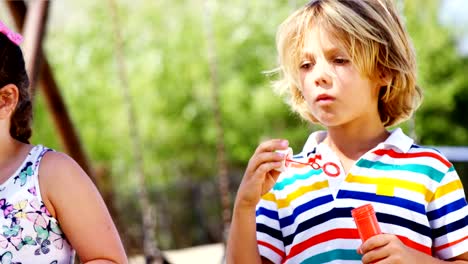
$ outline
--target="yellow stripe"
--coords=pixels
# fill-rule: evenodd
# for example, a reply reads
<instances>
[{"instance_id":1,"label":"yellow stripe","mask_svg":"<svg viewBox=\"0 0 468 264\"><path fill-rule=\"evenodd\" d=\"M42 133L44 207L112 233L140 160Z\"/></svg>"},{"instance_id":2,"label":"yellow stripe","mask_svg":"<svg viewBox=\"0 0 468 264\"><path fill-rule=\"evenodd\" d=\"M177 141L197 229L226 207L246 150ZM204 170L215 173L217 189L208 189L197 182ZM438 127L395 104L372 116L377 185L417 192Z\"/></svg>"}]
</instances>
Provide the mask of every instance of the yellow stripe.
<instances>
[{"instance_id":1,"label":"yellow stripe","mask_svg":"<svg viewBox=\"0 0 468 264\"><path fill-rule=\"evenodd\" d=\"M314 191L328 187L328 180L324 180L326 181L317 182L311 185L307 186L302 186L300 187L295 191L289 194L288 194L286 198L277 200L275 196L272 192L266 194L261 198L264 200L275 202L277 203L277 207L279 208L283 208L288 207L291 201L301 196L306 193L313 191Z\"/></svg>"},{"instance_id":2,"label":"yellow stripe","mask_svg":"<svg viewBox=\"0 0 468 264\"><path fill-rule=\"evenodd\" d=\"M346 181L349 182L367 184L376 184L377 189L380 193L379 194L389 195L394 193L388 188L391 186L394 188L399 188L408 190L420 193L425 196L425 201L429 202L433 196L433 193L422 184L405 180L383 177L373 178L348 174Z\"/></svg>"},{"instance_id":3,"label":"yellow stripe","mask_svg":"<svg viewBox=\"0 0 468 264\"><path fill-rule=\"evenodd\" d=\"M376 194L379 195L394 197L395 196L394 192L395 190L394 186L388 185L378 184L377 187Z\"/></svg>"},{"instance_id":4,"label":"yellow stripe","mask_svg":"<svg viewBox=\"0 0 468 264\"><path fill-rule=\"evenodd\" d=\"M276 202L276 199L274 194L270 192L269 192L261 197L263 198L261 199L269 201Z\"/></svg>"},{"instance_id":5,"label":"yellow stripe","mask_svg":"<svg viewBox=\"0 0 468 264\"><path fill-rule=\"evenodd\" d=\"M462 185L461 181L458 179L449 183L439 187L435 192L433 200L435 200L447 194L452 192L463 188Z\"/></svg>"},{"instance_id":6,"label":"yellow stripe","mask_svg":"<svg viewBox=\"0 0 468 264\"><path fill-rule=\"evenodd\" d=\"M309 192L314 191L328 187L328 180L324 180L326 181L317 182L311 185L307 186L303 186L299 188L295 191L289 194L286 198L277 200L277 204L278 208L283 208L288 207L291 201Z\"/></svg>"}]
</instances>

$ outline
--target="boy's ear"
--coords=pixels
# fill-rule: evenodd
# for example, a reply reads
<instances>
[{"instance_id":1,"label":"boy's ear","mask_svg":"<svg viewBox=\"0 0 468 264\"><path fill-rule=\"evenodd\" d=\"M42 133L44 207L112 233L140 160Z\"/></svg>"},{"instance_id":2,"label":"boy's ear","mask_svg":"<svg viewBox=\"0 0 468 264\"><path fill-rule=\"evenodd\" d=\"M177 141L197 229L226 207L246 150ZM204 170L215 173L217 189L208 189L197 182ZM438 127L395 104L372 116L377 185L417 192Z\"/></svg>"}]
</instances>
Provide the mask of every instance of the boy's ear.
<instances>
[{"instance_id":1,"label":"boy's ear","mask_svg":"<svg viewBox=\"0 0 468 264\"><path fill-rule=\"evenodd\" d=\"M380 87L385 86L386 86L390 85L393 79L393 75L389 72L385 71L380 71L378 77L378 81L380 85Z\"/></svg>"},{"instance_id":2,"label":"boy's ear","mask_svg":"<svg viewBox=\"0 0 468 264\"><path fill-rule=\"evenodd\" d=\"M2 119L9 118L13 113L15 109L18 102L19 94L19 92L17 86L13 84L8 84L1 88L0 89L0 119Z\"/></svg>"}]
</instances>

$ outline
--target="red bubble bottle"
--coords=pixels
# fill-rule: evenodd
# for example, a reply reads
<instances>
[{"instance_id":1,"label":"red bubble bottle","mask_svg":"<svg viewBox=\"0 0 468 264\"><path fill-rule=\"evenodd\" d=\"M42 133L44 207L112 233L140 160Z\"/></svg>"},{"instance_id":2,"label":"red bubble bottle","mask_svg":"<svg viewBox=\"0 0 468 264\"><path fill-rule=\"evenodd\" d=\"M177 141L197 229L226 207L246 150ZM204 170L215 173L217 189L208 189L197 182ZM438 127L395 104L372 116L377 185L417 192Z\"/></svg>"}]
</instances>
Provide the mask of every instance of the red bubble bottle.
<instances>
[{"instance_id":1,"label":"red bubble bottle","mask_svg":"<svg viewBox=\"0 0 468 264\"><path fill-rule=\"evenodd\" d=\"M356 208L351 211L351 213L355 221L358 231L360 237L363 243L369 238L378 234L382 233L379 226L373 206L371 204L367 204Z\"/></svg>"}]
</instances>

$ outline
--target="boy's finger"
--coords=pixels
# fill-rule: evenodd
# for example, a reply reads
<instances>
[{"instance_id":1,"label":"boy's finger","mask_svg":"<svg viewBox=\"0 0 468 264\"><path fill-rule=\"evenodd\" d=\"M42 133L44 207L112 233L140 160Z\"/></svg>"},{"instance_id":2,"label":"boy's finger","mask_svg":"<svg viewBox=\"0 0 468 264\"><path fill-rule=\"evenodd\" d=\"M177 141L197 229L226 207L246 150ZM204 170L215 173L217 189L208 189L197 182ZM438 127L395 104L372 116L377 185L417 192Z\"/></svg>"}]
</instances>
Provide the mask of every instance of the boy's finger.
<instances>
[{"instance_id":1,"label":"boy's finger","mask_svg":"<svg viewBox=\"0 0 468 264\"><path fill-rule=\"evenodd\" d=\"M251 171L255 171L258 170L261 165L266 163L275 162L280 162L280 164L285 159L285 155L284 153L272 152L261 152L263 153L256 154L251 161L249 165Z\"/></svg>"},{"instance_id":2,"label":"boy's finger","mask_svg":"<svg viewBox=\"0 0 468 264\"><path fill-rule=\"evenodd\" d=\"M274 171L275 168L277 168L281 167L282 162L267 162L269 163L264 163L260 165L256 171L256 175L254 176L263 176L267 175L268 172L273 171ZM279 175L279 172L278 175L276 177L272 178L276 181Z\"/></svg>"},{"instance_id":3,"label":"boy's finger","mask_svg":"<svg viewBox=\"0 0 468 264\"><path fill-rule=\"evenodd\" d=\"M254 155L263 152L272 152L272 151L285 149L287 148L289 144L287 140L283 139L274 139L272 140L266 141L261 143L257 148Z\"/></svg>"}]
</instances>

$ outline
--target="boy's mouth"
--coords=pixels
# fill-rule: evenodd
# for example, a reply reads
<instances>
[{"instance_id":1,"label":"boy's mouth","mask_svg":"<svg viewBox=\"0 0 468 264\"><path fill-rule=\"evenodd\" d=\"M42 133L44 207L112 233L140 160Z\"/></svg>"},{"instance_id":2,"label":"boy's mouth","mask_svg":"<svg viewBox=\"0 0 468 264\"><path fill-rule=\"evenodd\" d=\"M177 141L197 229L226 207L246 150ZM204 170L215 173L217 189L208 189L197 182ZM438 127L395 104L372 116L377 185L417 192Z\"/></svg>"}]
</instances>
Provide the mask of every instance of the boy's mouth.
<instances>
[{"instance_id":1,"label":"boy's mouth","mask_svg":"<svg viewBox=\"0 0 468 264\"><path fill-rule=\"evenodd\" d=\"M317 102L324 101L332 101L336 99L332 96L325 94L319 94L321 95L317 96L316 100Z\"/></svg>"}]
</instances>

